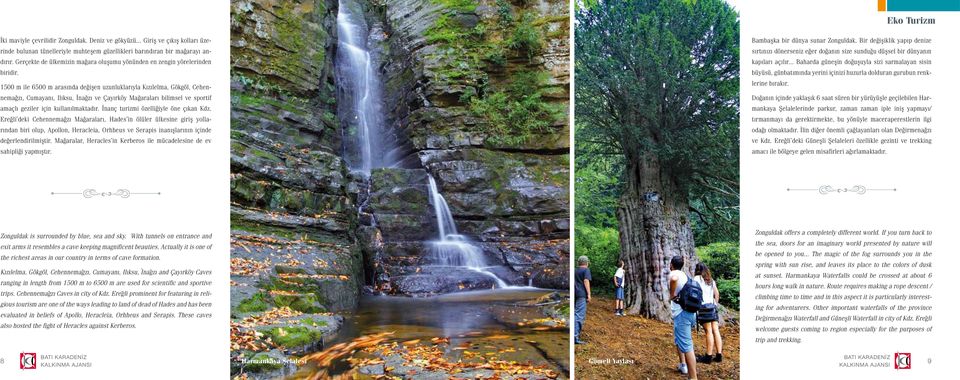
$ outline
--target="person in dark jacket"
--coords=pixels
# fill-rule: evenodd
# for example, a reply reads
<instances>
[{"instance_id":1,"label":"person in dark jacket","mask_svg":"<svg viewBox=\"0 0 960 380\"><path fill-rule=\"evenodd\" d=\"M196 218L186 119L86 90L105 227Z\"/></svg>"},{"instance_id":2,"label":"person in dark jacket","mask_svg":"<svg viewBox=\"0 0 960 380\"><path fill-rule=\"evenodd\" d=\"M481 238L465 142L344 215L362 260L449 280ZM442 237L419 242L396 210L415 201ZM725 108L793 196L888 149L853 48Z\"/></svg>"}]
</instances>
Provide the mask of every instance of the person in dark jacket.
<instances>
[{"instance_id":1,"label":"person in dark jacket","mask_svg":"<svg viewBox=\"0 0 960 380\"><path fill-rule=\"evenodd\" d=\"M589 267L589 258L586 256L580 256L577 261L578 265L575 271L575 344L581 344L585 343L580 338L581 331L586 317L587 309L587 304L591 298L591 293L590 284L592 277Z\"/></svg>"}]
</instances>

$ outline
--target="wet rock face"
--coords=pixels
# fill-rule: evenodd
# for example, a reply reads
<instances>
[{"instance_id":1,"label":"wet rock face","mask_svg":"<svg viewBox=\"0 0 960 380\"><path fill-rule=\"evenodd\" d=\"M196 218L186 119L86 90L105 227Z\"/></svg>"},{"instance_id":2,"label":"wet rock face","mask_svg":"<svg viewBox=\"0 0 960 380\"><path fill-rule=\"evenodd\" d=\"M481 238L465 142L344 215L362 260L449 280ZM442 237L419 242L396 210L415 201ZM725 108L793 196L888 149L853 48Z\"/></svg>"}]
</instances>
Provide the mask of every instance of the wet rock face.
<instances>
[{"instance_id":1,"label":"wet rock face","mask_svg":"<svg viewBox=\"0 0 960 380\"><path fill-rule=\"evenodd\" d=\"M354 232L357 212L352 178L347 173L340 151L341 145L332 74L336 40L336 0L233 0L231 4L231 175L232 227L235 242L259 239L270 242L280 241L279 248L267 249L260 260L269 260L272 270L253 286L262 288L299 281L302 293L315 293L321 307L332 310L350 309L356 305L359 285L356 277L362 278L362 266ZM277 281L284 269L279 259L266 256L284 255L287 262L302 262L302 271L315 275L345 276L351 279L347 285L300 279ZM317 254L327 248L324 244L339 247L332 250L342 272L312 268ZM248 247L241 249L234 247L235 257L255 256ZM287 252L281 247L296 244L302 252Z\"/></svg>"},{"instance_id":2,"label":"wet rock face","mask_svg":"<svg viewBox=\"0 0 960 380\"><path fill-rule=\"evenodd\" d=\"M410 156L434 178L447 201L460 232L474 240L492 243L483 247L487 255L504 264L506 278L515 278L517 283L566 289L569 232L569 136L566 111L569 97L567 2L548 0L519 2L488 0L477 1L478 6L458 6L435 0L401 0L385 2L378 16L388 37L382 43L383 68L388 124L406 138ZM386 254L382 271L393 276L393 292L416 293L444 290L449 279L427 274L404 275L425 261L414 251L402 255ZM406 216L399 219L393 211L385 218L384 241L405 240L423 235L414 231L416 207L399 199L413 199L414 190L404 190L382 196L377 200L404 208ZM523 248L503 250L497 244L519 245ZM511 108L510 102L532 104L521 109ZM508 98L506 104L495 103L495 94ZM517 83L532 83L528 88L515 89ZM496 113L507 114L506 120L498 119ZM483 112L485 104L497 112Z\"/></svg>"},{"instance_id":3,"label":"wet rock face","mask_svg":"<svg viewBox=\"0 0 960 380\"><path fill-rule=\"evenodd\" d=\"M569 235L567 179L569 175L567 110L569 73L565 0L514 1L482 0L476 6L431 0L362 2L370 31L371 54L383 74L384 109L397 168L373 170L368 180L346 170L342 123L338 119L333 62L337 47L336 0L235 0L231 2L232 124L231 182L233 231L236 236L252 236L306 245L306 253L335 246L336 261L342 264L331 270L292 266L315 276L345 276L350 281L290 277L286 267L272 261L270 274L236 279L260 291L284 286L294 300L269 298L268 302L338 310L355 306L360 284L384 285L388 293L414 295L487 288L492 281L484 274L434 271L425 241L437 239L438 232L427 185L428 175L434 177L451 210L460 233L483 245L483 253L493 272L513 286L530 284L566 288L558 268L566 265L565 249L541 250L539 245L565 246ZM516 256L496 244L523 244L525 254ZM250 298L258 292L235 290L237 297ZM249 252L235 247L234 252L243 258ZM505 109L519 103L526 104L523 109ZM507 100L496 104L498 94ZM517 91L518 83L530 85Z\"/></svg>"},{"instance_id":4,"label":"wet rock face","mask_svg":"<svg viewBox=\"0 0 960 380\"><path fill-rule=\"evenodd\" d=\"M332 26L335 21L337 0L231 0L231 64L233 69L252 72L276 82L283 82L286 88L298 90L298 94L320 91L325 82L316 80L329 75L331 46L336 42L335 30Z\"/></svg>"},{"instance_id":5,"label":"wet rock face","mask_svg":"<svg viewBox=\"0 0 960 380\"><path fill-rule=\"evenodd\" d=\"M429 198L427 184L427 171L419 169L381 168L373 170L370 177L370 194L369 201L365 210L373 213L376 223L385 241L419 241L437 239L436 221L433 217L433 211Z\"/></svg>"},{"instance_id":6,"label":"wet rock face","mask_svg":"<svg viewBox=\"0 0 960 380\"><path fill-rule=\"evenodd\" d=\"M318 347L340 327L340 317L325 314L355 309L364 278L361 251L356 238L358 185L347 171L341 153L341 134L337 114L333 69L336 40L337 0L231 0L231 310L232 372L241 371L253 378L273 378L288 374L295 369L286 358L291 349L312 349ZM286 351L264 340L268 336L285 341ZM284 319L271 319L266 316L281 313L296 316ZM256 363L242 364L253 357Z\"/></svg>"},{"instance_id":7,"label":"wet rock face","mask_svg":"<svg viewBox=\"0 0 960 380\"><path fill-rule=\"evenodd\" d=\"M397 292L405 295L422 296L473 290L496 288L496 281L490 276L466 269L453 267L433 267L427 266L421 268L419 273L396 274L392 280Z\"/></svg>"}]
</instances>

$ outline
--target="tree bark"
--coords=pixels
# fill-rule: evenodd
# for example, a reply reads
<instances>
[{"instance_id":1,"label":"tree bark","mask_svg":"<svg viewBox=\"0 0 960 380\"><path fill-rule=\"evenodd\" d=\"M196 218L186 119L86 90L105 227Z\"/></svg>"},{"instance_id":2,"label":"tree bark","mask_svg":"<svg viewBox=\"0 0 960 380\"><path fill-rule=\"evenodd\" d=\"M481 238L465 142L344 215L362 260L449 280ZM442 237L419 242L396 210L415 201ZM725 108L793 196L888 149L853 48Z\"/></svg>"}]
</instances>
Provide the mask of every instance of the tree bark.
<instances>
[{"instance_id":1,"label":"tree bark","mask_svg":"<svg viewBox=\"0 0 960 380\"><path fill-rule=\"evenodd\" d=\"M684 271L691 275L697 261L692 231L688 216L688 203L687 194L679 188L673 175L660 165L659 160L651 154L641 155L626 154L627 164L625 175L625 186L617 212L619 227L621 252L620 257L625 263L626 277L625 300L628 314L637 314L667 322L671 321L669 290L670 259L679 254L685 258Z\"/></svg>"}]
</instances>

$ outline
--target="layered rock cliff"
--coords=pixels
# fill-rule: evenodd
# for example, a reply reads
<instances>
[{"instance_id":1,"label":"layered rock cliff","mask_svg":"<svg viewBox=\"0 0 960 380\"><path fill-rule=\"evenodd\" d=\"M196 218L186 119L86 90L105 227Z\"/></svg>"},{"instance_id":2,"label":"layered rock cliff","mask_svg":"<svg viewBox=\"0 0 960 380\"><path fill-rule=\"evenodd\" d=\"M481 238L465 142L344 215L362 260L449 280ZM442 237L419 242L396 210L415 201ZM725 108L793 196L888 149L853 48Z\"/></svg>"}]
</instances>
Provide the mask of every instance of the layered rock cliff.
<instances>
[{"instance_id":1,"label":"layered rock cliff","mask_svg":"<svg viewBox=\"0 0 960 380\"><path fill-rule=\"evenodd\" d=\"M370 206L381 232L378 273L390 292L421 294L447 288L421 267L425 262L419 240L437 236L424 217L423 203L424 173L435 177L461 232L481 242L489 262L510 268L500 276L515 285L531 285L565 289L567 283L569 130L567 116L569 97L569 61L567 2L546 0L402 0L385 1L369 10L375 29L384 31L378 41L382 53L388 125L402 140L406 158L402 165L427 171L375 176L370 183L373 194L404 194L413 201ZM491 285L481 277L462 280L458 288L483 288ZM404 185L392 180L397 175L417 177Z\"/></svg>"},{"instance_id":2,"label":"layered rock cliff","mask_svg":"<svg viewBox=\"0 0 960 380\"><path fill-rule=\"evenodd\" d=\"M355 195L350 196L351 181L341 156L341 133L336 114L336 91L332 73L336 41L336 0L235 0L231 2L231 145L232 251L231 268L232 364L240 366L244 359L281 359L286 352L316 349L335 331L340 319L324 312L354 309L363 277L360 252L355 239L356 216ZM245 370L268 378L294 370L290 364L250 365ZM279 353L276 347L283 347L288 351Z\"/></svg>"},{"instance_id":3,"label":"layered rock cliff","mask_svg":"<svg viewBox=\"0 0 960 380\"><path fill-rule=\"evenodd\" d=\"M459 231L480 246L495 275L510 284L567 289L568 250L568 98L569 71L567 2L556 0L359 0L357 13L365 15L369 31L367 43L382 78L384 118L396 164L364 173L351 173L347 163L356 155L351 113L340 109L334 64L337 53L337 0L232 0L231 5L231 185L232 207L231 314L234 367L264 379L291 373L290 364L259 367L242 364L253 357L281 359L287 355L318 349L335 333L343 319L336 315L355 308L361 291L415 296L494 287L490 278L469 271L431 270L429 241L439 236L427 180L432 176L449 205Z\"/></svg>"}]
</instances>

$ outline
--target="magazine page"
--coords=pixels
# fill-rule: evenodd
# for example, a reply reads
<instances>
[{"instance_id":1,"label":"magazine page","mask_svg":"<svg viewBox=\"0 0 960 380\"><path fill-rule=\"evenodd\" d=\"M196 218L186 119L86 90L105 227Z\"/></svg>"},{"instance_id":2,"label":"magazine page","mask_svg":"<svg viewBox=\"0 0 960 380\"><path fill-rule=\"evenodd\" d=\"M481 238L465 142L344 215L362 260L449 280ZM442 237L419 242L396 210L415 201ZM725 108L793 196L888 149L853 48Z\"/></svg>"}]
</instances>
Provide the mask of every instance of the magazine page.
<instances>
[{"instance_id":1,"label":"magazine page","mask_svg":"<svg viewBox=\"0 0 960 380\"><path fill-rule=\"evenodd\" d=\"M5 17L0 26L0 272L0 379L573 379L952 378L958 333L952 329L951 269L955 266L956 162L960 4L955 0L762 1L758 0L232 0L150 3L96 1L2 2Z\"/></svg>"},{"instance_id":2,"label":"magazine page","mask_svg":"<svg viewBox=\"0 0 960 380\"><path fill-rule=\"evenodd\" d=\"M773 2L772 1L582 1L575 15L575 319L575 371L577 378L811 378L950 378L951 341L959 335L950 328L950 269L957 261L950 252L957 242L950 230L957 207L950 194L958 179L940 171L955 161L957 57L957 2L929 1Z\"/></svg>"},{"instance_id":3,"label":"magazine page","mask_svg":"<svg viewBox=\"0 0 960 380\"><path fill-rule=\"evenodd\" d=\"M4 21L0 25L0 158L3 178L0 190L0 379L225 377L228 333L228 163L229 129L227 8L225 3L176 1L142 7L119 1L75 2L3 2Z\"/></svg>"},{"instance_id":4,"label":"magazine page","mask_svg":"<svg viewBox=\"0 0 960 380\"><path fill-rule=\"evenodd\" d=\"M953 2L888 0L876 2L810 2L773 7L768 2L742 2L743 55L741 139L743 198L741 312L743 332L743 377L760 377L769 370L762 363L805 357L802 361L787 360L782 366L787 378L801 378L821 372L847 377L896 378L950 377L951 341L959 335L950 326L951 313L958 309L950 300L950 269L958 262L951 248L957 246L951 215L958 210L951 194L958 177L939 173L944 163L956 162L958 96L952 88L960 79L956 72L960 4ZM794 16L786 19L773 17L786 11Z\"/></svg>"}]
</instances>

